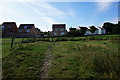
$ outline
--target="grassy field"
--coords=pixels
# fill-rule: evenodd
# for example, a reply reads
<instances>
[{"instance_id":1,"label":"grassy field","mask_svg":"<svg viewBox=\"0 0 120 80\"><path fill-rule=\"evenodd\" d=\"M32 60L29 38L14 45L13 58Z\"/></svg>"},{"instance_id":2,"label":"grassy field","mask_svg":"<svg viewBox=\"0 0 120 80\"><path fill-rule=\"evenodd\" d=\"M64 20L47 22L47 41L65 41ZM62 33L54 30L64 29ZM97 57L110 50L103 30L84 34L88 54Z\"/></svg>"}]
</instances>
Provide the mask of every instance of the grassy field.
<instances>
[{"instance_id":1,"label":"grassy field","mask_svg":"<svg viewBox=\"0 0 120 80\"><path fill-rule=\"evenodd\" d=\"M100 36L77 37L74 39L78 39L80 41L61 41L55 42L54 46L51 47L50 53L52 56L52 58L50 58L52 63L50 69L48 73L48 78L120 78L120 68L119 70L120 64L120 50L119 46L120 44L119 39L120 41L119 35L102 35L100 40ZM3 61L2 59L3 65L3 77L6 78L40 78L41 71L44 63L44 60L47 55L45 55L50 46L54 42L41 41L38 39L34 40L34 41L30 39L24 39L25 41L25 43L21 43L22 39L20 38L15 39L14 44L13 50L11 52L10 49L11 39L9 38L6 38L2 39L2 55ZM57 38L54 38L54 41L57 41Z\"/></svg>"},{"instance_id":2,"label":"grassy field","mask_svg":"<svg viewBox=\"0 0 120 80\"><path fill-rule=\"evenodd\" d=\"M15 43L14 48L11 52L10 49L10 39L3 39L3 43L2 47L3 51L2 55L3 57L2 64L3 62L2 66L3 64L3 77L6 78L31 78L40 77L40 73L43 65L45 54L44 54L47 49L51 43L47 42L42 42L26 43L24 44L19 42L21 41L20 39L16 39L15 41L16 45Z\"/></svg>"},{"instance_id":3,"label":"grassy field","mask_svg":"<svg viewBox=\"0 0 120 80\"><path fill-rule=\"evenodd\" d=\"M49 77L54 78L92 78L118 78L120 73L119 69L120 65L120 49L118 49L118 44L117 42L105 41L77 41L75 42L71 41L67 41L65 42L60 42L56 43L56 44L53 49L52 53L54 58L53 57L51 71L49 73Z\"/></svg>"}]
</instances>

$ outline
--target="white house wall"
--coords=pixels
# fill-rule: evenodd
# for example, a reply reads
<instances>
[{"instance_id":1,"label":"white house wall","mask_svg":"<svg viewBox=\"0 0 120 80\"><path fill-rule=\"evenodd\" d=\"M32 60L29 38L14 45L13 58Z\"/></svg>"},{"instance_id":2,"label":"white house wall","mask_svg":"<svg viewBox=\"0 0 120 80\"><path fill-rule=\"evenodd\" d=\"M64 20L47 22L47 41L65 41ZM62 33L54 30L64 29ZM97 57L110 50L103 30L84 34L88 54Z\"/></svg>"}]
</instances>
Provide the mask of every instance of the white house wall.
<instances>
[{"instance_id":1,"label":"white house wall","mask_svg":"<svg viewBox=\"0 0 120 80\"><path fill-rule=\"evenodd\" d=\"M87 29L84 35L97 35L102 34L106 34L106 30L104 29L98 28L98 30L97 30L93 33L92 33L89 31Z\"/></svg>"}]
</instances>

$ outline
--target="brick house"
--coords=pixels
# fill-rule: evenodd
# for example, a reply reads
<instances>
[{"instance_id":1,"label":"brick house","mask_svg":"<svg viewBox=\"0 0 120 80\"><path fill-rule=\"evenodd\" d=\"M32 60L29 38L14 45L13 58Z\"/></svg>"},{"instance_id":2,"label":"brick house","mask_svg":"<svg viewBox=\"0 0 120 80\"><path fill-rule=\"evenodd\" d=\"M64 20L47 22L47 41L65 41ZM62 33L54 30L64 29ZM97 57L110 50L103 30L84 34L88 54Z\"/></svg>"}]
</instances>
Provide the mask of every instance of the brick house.
<instances>
[{"instance_id":1,"label":"brick house","mask_svg":"<svg viewBox=\"0 0 120 80\"><path fill-rule=\"evenodd\" d=\"M66 24L53 24L52 27L52 36L62 36L66 34L67 32L66 28Z\"/></svg>"},{"instance_id":2,"label":"brick house","mask_svg":"<svg viewBox=\"0 0 120 80\"><path fill-rule=\"evenodd\" d=\"M1 28L2 26L2 36L5 37L10 37L14 34L12 33L18 33L18 29L16 23L14 22L3 22Z\"/></svg>"},{"instance_id":3,"label":"brick house","mask_svg":"<svg viewBox=\"0 0 120 80\"><path fill-rule=\"evenodd\" d=\"M35 28L36 32L37 32L37 36L35 37L40 37L41 35L41 30L39 28Z\"/></svg>"},{"instance_id":4,"label":"brick house","mask_svg":"<svg viewBox=\"0 0 120 80\"><path fill-rule=\"evenodd\" d=\"M38 33L39 32L35 29L35 25L33 24L20 24L19 28L17 29L19 29L18 33L19 31L19 36L22 37L35 37Z\"/></svg>"}]
</instances>

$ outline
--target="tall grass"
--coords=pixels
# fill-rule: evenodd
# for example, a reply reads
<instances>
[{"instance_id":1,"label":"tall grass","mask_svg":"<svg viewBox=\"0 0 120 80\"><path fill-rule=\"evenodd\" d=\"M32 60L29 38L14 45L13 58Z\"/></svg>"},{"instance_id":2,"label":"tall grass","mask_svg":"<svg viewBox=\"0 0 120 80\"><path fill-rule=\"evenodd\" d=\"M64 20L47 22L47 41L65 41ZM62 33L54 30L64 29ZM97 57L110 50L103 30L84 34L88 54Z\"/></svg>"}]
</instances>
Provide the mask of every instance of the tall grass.
<instances>
[{"instance_id":1,"label":"tall grass","mask_svg":"<svg viewBox=\"0 0 120 80\"><path fill-rule=\"evenodd\" d=\"M8 42L4 40L3 41L3 53L2 66L3 66L2 68L3 72L2 70L3 77L4 79L8 78L7 79L13 78L11 79L15 78L16 79L22 78L22 79L26 78L30 78L32 79L36 78L40 78L40 75L44 60L44 58L46 55L44 54L51 43L46 42L42 43L44 42L27 43L26 44L20 43L18 43L14 45L14 48L11 52L9 49L10 45L9 42L9 38L8 40L7 38Z\"/></svg>"},{"instance_id":2,"label":"tall grass","mask_svg":"<svg viewBox=\"0 0 120 80\"><path fill-rule=\"evenodd\" d=\"M2 45L3 69L3 78L39 78L40 76L41 70L43 66L44 59L46 55L44 54L47 50L50 44L52 44L51 41L56 41L56 44L52 47L51 51L53 59L52 60L52 65L49 74L49 78L120 78L120 69L119 71L120 63L120 50L119 46L120 42L119 43L120 38L118 37L113 36L111 37L106 37L104 34L103 37L98 36L82 37L67 37L47 38L20 38L15 39L14 42L13 50L11 52L10 49L11 39L9 38L4 38L3 41Z\"/></svg>"},{"instance_id":3,"label":"tall grass","mask_svg":"<svg viewBox=\"0 0 120 80\"><path fill-rule=\"evenodd\" d=\"M73 41L61 42L57 43L57 44L54 48L52 52L54 57L52 62L53 66L51 67L51 71L49 73L49 77L54 78L119 78L120 71L119 70L120 64L119 60L120 61L119 57L120 55L120 49L116 46L115 45L119 45L116 43L114 43L107 40L106 41L97 41L93 40L95 41L88 41L72 42ZM111 47L111 45L114 45L114 46L115 47ZM115 40L114 42L116 42ZM104 43L105 42L105 45Z\"/></svg>"}]
</instances>

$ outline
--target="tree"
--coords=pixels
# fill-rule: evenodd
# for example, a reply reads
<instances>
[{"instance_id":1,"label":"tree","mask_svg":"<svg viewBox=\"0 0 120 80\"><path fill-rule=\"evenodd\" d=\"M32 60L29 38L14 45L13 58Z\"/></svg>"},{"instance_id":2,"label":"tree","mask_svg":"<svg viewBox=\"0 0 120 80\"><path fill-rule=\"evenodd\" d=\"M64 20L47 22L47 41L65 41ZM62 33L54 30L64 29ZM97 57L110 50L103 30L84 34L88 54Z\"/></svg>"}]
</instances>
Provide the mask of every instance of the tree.
<instances>
[{"instance_id":1,"label":"tree","mask_svg":"<svg viewBox=\"0 0 120 80\"><path fill-rule=\"evenodd\" d=\"M90 32L93 33L98 29L94 26L90 26Z\"/></svg>"},{"instance_id":2,"label":"tree","mask_svg":"<svg viewBox=\"0 0 120 80\"><path fill-rule=\"evenodd\" d=\"M115 25L112 23L107 22L103 24L103 28L106 29L106 33L111 34L112 34L113 31L112 30Z\"/></svg>"},{"instance_id":3,"label":"tree","mask_svg":"<svg viewBox=\"0 0 120 80\"><path fill-rule=\"evenodd\" d=\"M118 21L119 26L120 25L120 21Z\"/></svg>"},{"instance_id":4,"label":"tree","mask_svg":"<svg viewBox=\"0 0 120 80\"><path fill-rule=\"evenodd\" d=\"M83 36L84 35L86 31L86 27L80 27L80 32Z\"/></svg>"},{"instance_id":5,"label":"tree","mask_svg":"<svg viewBox=\"0 0 120 80\"><path fill-rule=\"evenodd\" d=\"M117 25L116 23L112 29L112 33L115 34L120 34L120 20Z\"/></svg>"},{"instance_id":6,"label":"tree","mask_svg":"<svg viewBox=\"0 0 120 80\"><path fill-rule=\"evenodd\" d=\"M81 30L75 30L68 32L68 34L66 35L73 37L83 36L82 35L80 31Z\"/></svg>"},{"instance_id":7,"label":"tree","mask_svg":"<svg viewBox=\"0 0 120 80\"><path fill-rule=\"evenodd\" d=\"M50 36L50 31L46 32L45 32L42 34L49 36Z\"/></svg>"}]
</instances>

